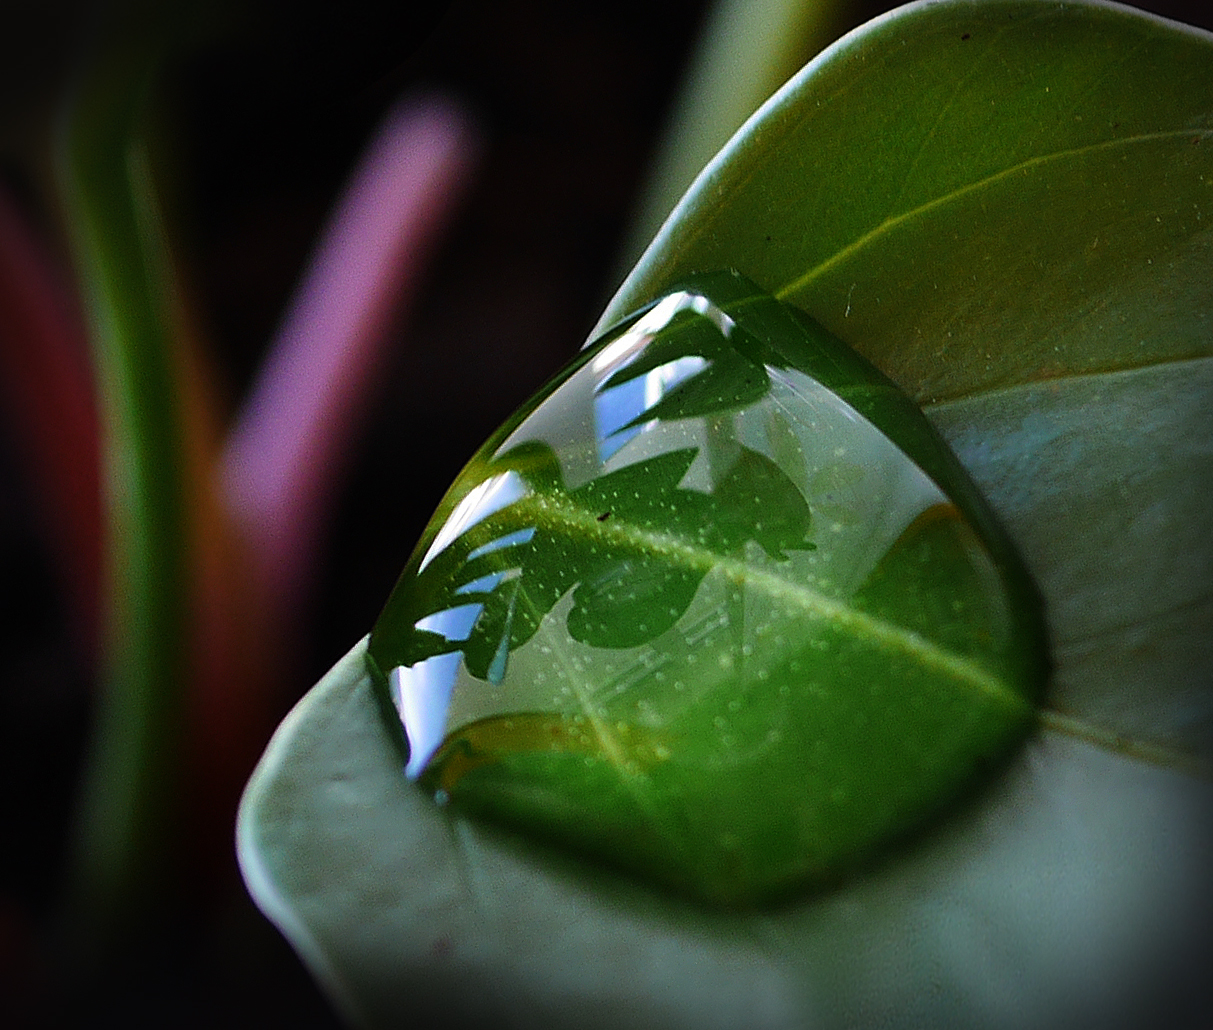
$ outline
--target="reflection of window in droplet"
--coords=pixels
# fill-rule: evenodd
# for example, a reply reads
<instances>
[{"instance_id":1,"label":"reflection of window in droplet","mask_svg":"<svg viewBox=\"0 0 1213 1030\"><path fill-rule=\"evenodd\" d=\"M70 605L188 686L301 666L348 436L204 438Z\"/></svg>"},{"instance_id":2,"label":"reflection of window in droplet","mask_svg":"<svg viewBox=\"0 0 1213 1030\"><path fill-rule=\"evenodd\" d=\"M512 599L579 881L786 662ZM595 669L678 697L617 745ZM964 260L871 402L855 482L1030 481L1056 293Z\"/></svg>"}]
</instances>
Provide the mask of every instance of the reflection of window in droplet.
<instances>
[{"instance_id":1,"label":"reflection of window in droplet","mask_svg":"<svg viewBox=\"0 0 1213 1030\"><path fill-rule=\"evenodd\" d=\"M625 445L644 429L644 425L628 425L658 403L676 387L707 367L707 360L697 356L688 356L666 363L638 378L608 389L595 396L595 415L599 460L604 464Z\"/></svg>"},{"instance_id":2,"label":"reflection of window in droplet","mask_svg":"<svg viewBox=\"0 0 1213 1030\"><path fill-rule=\"evenodd\" d=\"M456 594L491 593L500 584L504 577L504 573L492 573L458 587L455 591ZM532 529L529 535L533 535Z\"/></svg>"},{"instance_id":3,"label":"reflection of window in droplet","mask_svg":"<svg viewBox=\"0 0 1213 1030\"><path fill-rule=\"evenodd\" d=\"M462 656L458 651L426 659L411 667L397 665L389 676L390 691L402 721L410 751L405 770L407 777L414 779L421 773L445 737L447 715Z\"/></svg>"},{"instance_id":4,"label":"reflection of window in droplet","mask_svg":"<svg viewBox=\"0 0 1213 1030\"><path fill-rule=\"evenodd\" d=\"M512 470L491 477L471 491L459 503L450 517L439 531L420 564L419 571L424 570L432 560L462 534L491 515L516 502L531 493L530 489L522 478Z\"/></svg>"},{"instance_id":5,"label":"reflection of window in droplet","mask_svg":"<svg viewBox=\"0 0 1213 1030\"><path fill-rule=\"evenodd\" d=\"M792 480L803 493L805 492L806 474L806 463L804 447L789 418L773 402L762 407L766 440L769 450L769 455ZM768 369L769 375L774 371Z\"/></svg>"},{"instance_id":6,"label":"reflection of window in droplet","mask_svg":"<svg viewBox=\"0 0 1213 1030\"><path fill-rule=\"evenodd\" d=\"M605 463L642 430L643 426L628 425L666 396L676 387L707 367L707 362L702 356L690 355L675 359L637 378L600 391L596 387L594 405L599 461ZM667 327L677 314L688 310L710 321L726 339L736 325L725 312L702 295L681 291L665 298L617 339L608 344L593 360L590 367L601 384L637 358L651 342L654 336Z\"/></svg>"},{"instance_id":7,"label":"reflection of window in droplet","mask_svg":"<svg viewBox=\"0 0 1213 1030\"><path fill-rule=\"evenodd\" d=\"M604 463L640 431L641 426L634 426L627 430L621 429L646 408L644 376L609 389L595 396L594 407L598 456L600 463Z\"/></svg>"},{"instance_id":8,"label":"reflection of window in droplet","mask_svg":"<svg viewBox=\"0 0 1213 1030\"><path fill-rule=\"evenodd\" d=\"M707 368L707 361L700 356L686 356L667 363L644 376L645 392L644 398L646 410L652 407L681 383Z\"/></svg>"},{"instance_id":9,"label":"reflection of window in droplet","mask_svg":"<svg viewBox=\"0 0 1213 1030\"><path fill-rule=\"evenodd\" d=\"M735 325L734 320L721 308L704 295L685 291L681 291L667 296L636 322L631 331L654 334L669 325L676 315L683 311L690 311L702 316L714 324L722 335L727 338L731 335Z\"/></svg>"},{"instance_id":10,"label":"reflection of window in droplet","mask_svg":"<svg viewBox=\"0 0 1213 1030\"><path fill-rule=\"evenodd\" d=\"M415 629L436 633L451 641L463 641L467 639L484 605L476 603L453 607L424 617L415 623Z\"/></svg>"},{"instance_id":11,"label":"reflection of window in droplet","mask_svg":"<svg viewBox=\"0 0 1213 1030\"><path fill-rule=\"evenodd\" d=\"M528 527L502 536L469 552L466 561L471 561L487 554L499 551L515 545L528 543L535 534L535 527Z\"/></svg>"},{"instance_id":12,"label":"reflection of window in droplet","mask_svg":"<svg viewBox=\"0 0 1213 1030\"><path fill-rule=\"evenodd\" d=\"M735 326L734 319L703 295L683 291L669 295L643 315L619 337L608 344L593 358L590 366L596 377L604 378L631 362L659 331L667 327L680 311L691 311L704 317L714 324L725 339L730 336Z\"/></svg>"}]
</instances>

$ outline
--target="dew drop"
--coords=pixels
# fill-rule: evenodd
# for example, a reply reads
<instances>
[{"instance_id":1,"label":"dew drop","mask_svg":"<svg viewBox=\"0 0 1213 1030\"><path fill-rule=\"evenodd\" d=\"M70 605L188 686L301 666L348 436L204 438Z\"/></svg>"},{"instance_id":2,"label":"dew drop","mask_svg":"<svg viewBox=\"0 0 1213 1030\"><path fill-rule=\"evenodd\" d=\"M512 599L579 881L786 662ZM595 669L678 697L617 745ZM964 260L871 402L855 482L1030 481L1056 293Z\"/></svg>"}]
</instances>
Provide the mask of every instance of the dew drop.
<instances>
[{"instance_id":1,"label":"dew drop","mask_svg":"<svg viewBox=\"0 0 1213 1030\"><path fill-rule=\"evenodd\" d=\"M734 272L704 274L667 293L590 347L490 439L455 482L415 551L370 636L369 663L376 683L396 712L410 754L405 771L446 808L514 826L703 901L733 906L760 902L829 881L936 812L1027 733L1046 670L1043 623L1037 594L1009 542L957 461L912 402L855 352L797 309L771 298Z\"/></svg>"}]
</instances>

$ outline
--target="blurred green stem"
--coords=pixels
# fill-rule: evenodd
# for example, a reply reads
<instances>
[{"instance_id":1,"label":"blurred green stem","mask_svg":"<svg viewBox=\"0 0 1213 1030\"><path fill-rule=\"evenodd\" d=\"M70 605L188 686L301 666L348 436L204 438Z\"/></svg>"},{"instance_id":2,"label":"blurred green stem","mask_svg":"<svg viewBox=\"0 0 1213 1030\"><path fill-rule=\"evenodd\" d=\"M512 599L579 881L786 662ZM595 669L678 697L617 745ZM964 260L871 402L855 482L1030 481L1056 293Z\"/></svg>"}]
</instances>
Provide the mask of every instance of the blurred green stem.
<instances>
[{"instance_id":1,"label":"blurred green stem","mask_svg":"<svg viewBox=\"0 0 1213 1030\"><path fill-rule=\"evenodd\" d=\"M153 903L163 887L175 773L178 766L186 625L182 431L167 306L168 265L155 209L147 158L147 115L160 47L145 36L105 47L78 82L65 111L56 155L58 184L90 323L102 432L103 480L108 519L103 679L83 781L71 866L68 919L75 929L104 931Z\"/></svg>"}]
</instances>

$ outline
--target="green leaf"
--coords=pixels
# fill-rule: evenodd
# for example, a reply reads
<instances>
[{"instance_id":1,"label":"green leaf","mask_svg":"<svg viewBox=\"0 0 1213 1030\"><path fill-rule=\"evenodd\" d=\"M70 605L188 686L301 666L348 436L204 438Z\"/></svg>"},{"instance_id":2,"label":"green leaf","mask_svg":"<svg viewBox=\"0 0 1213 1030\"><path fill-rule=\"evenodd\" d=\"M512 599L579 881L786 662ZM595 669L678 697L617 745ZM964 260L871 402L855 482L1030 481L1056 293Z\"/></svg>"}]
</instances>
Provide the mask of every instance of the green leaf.
<instances>
[{"instance_id":1,"label":"green leaf","mask_svg":"<svg viewBox=\"0 0 1213 1030\"><path fill-rule=\"evenodd\" d=\"M170 326L172 270L153 177L154 132L149 108L165 44L155 18L121 39L102 31L64 108L56 154L57 184L85 300L100 402L107 511L107 590L112 607L105 631L102 689L83 780L69 870L69 921L82 937L104 936L135 913L157 905L174 814L171 809L181 727L182 676L187 650L184 442L180 379Z\"/></svg>"},{"instance_id":2,"label":"green leaf","mask_svg":"<svg viewBox=\"0 0 1213 1030\"><path fill-rule=\"evenodd\" d=\"M357 646L303 702L276 736L245 797L238 836L249 887L353 1019L386 1027L417 1016L589 1026L1041 1026L1153 1024L1210 1007L1204 961L1210 947L1208 781L1213 715L1213 468L1211 274L1213 47L1208 36L1110 5L986 1L912 5L856 32L826 52L753 119L695 185L603 318L612 323L691 271L732 266L820 320L920 400L1018 545L1045 596L1056 668L1038 733L986 793L826 895L746 915L710 912L486 826L450 818L404 780Z\"/></svg>"}]
</instances>

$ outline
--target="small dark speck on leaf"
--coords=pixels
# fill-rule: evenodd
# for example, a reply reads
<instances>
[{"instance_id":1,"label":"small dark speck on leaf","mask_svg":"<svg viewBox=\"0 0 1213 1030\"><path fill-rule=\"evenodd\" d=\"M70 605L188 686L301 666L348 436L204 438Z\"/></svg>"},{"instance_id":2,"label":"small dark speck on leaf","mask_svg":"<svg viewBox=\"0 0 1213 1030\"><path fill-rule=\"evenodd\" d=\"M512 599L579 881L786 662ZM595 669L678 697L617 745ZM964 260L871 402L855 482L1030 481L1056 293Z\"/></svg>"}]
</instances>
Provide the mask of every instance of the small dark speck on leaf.
<instances>
[{"instance_id":1,"label":"small dark speck on leaf","mask_svg":"<svg viewBox=\"0 0 1213 1030\"><path fill-rule=\"evenodd\" d=\"M597 516L597 521L602 522L606 521L610 517L611 513L609 510Z\"/></svg>"}]
</instances>

